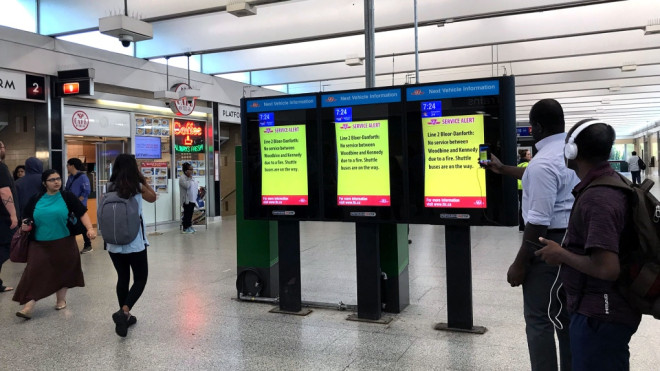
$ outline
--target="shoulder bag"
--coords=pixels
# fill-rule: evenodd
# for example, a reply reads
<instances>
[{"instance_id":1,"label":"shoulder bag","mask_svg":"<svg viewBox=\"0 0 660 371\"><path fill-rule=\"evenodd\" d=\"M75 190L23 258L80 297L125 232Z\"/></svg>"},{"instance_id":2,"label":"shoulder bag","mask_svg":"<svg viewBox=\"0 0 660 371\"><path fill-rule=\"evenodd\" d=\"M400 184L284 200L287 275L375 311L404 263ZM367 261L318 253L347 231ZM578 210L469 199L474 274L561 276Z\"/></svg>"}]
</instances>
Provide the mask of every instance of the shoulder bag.
<instances>
[{"instance_id":1,"label":"shoulder bag","mask_svg":"<svg viewBox=\"0 0 660 371\"><path fill-rule=\"evenodd\" d=\"M23 232L20 227L19 227L14 234L11 241L10 248L10 261L17 263L27 263L28 254L29 236L30 232Z\"/></svg>"}]
</instances>

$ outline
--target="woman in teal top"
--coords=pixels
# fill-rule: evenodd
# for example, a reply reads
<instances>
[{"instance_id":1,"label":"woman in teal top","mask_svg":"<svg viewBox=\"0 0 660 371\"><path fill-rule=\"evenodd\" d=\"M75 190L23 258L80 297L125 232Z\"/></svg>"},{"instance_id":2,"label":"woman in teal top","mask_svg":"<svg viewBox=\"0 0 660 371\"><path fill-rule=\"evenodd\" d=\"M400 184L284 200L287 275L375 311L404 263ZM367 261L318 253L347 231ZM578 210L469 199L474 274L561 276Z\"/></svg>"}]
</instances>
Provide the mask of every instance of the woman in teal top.
<instances>
[{"instance_id":1,"label":"woman in teal top","mask_svg":"<svg viewBox=\"0 0 660 371\"><path fill-rule=\"evenodd\" d=\"M80 256L75 238L67 222L71 213L85 225L87 236L91 239L95 239L96 235L85 207L75 195L69 192L61 191L62 182L60 174L56 170L48 169L42 175L43 191L31 199L26 206L22 229L24 233L31 230L28 258L27 264L16 290L13 300L25 306L16 315L27 320L31 318L31 314L37 301L55 293L56 297L55 309L60 310L66 307L66 295L68 288L84 286L84 279L81 267Z\"/></svg>"}]
</instances>

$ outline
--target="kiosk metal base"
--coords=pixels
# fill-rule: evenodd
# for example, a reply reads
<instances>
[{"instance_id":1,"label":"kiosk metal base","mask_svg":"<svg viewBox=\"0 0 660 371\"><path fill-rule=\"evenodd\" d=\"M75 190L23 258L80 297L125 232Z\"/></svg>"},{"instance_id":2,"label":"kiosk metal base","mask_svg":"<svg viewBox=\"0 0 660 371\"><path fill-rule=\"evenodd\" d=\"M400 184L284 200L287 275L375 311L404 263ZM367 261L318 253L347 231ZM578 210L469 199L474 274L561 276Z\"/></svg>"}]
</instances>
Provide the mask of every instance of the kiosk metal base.
<instances>
[{"instance_id":1,"label":"kiosk metal base","mask_svg":"<svg viewBox=\"0 0 660 371\"><path fill-rule=\"evenodd\" d=\"M370 323L379 324L389 324L395 318L388 316L383 316L379 319L376 320L363 318L359 318L357 314L352 314L347 316L346 320L353 321Z\"/></svg>"},{"instance_id":2,"label":"kiosk metal base","mask_svg":"<svg viewBox=\"0 0 660 371\"><path fill-rule=\"evenodd\" d=\"M305 316L313 312L311 309L308 309L304 308L297 312L282 310L278 307L275 307L268 312L273 313L286 314L290 315Z\"/></svg>"},{"instance_id":3,"label":"kiosk metal base","mask_svg":"<svg viewBox=\"0 0 660 371\"><path fill-rule=\"evenodd\" d=\"M449 327L447 323L437 323L434 327L435 330L444 331L454 332L458 332L474 334L483 334L487 332L487 328L482 326L472 326L472 328L468 329Z\"/></svg>"}]
</instances>

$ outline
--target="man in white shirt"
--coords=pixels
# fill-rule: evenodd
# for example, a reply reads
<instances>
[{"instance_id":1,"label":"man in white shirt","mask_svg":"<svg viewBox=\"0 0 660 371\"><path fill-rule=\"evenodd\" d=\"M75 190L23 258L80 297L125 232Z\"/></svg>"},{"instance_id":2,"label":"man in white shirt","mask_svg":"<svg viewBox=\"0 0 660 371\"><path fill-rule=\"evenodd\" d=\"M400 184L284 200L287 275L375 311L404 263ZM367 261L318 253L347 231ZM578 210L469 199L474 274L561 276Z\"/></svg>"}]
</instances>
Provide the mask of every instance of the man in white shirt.
<instances>
[{"instance_id":1,"label":"man in white shirt","mask_svg":"<svg viewBox=\"0 0 660 371\"><path fill-rule=\"evenodd\" d=\"M183 209L182 224L182 233L186 234L195 233L195 231L192 225L192 218L196 201L196 197L198 189L198 182L193 177L193 169L190 163L182 163L183 174L179 179L180 198Z\"/></svg>"},{"instance_id":2,"label":"man in white shirt","mask_svg":"<svg viewBox=\"0 0 660 371\"><path fill-rule=\"evenodd\" d=\"M631 173L632 180L633 184L640 184L641 182L641 170L639 166L639 159L640 159L637 155L636 151L632 151L632 156L628 159L629 170Z\"/></svg>"},{"instance_id":3,"label":"man in white shirt","mask_svg":"<svg viewBox=\"0 0 660 371\"><path fill-rule=\"evenodd\" d=\"M556 331L559 342L560 365L562 370L571 370L570 340L568 332L569 316L565 308L558 314L560 307L557 297L566 295L554 285L558 272L558 267L547 264L534 255L535 247L524 241L537 241L540 236L560 243L566 230L574 200L571 190L580 182L575 172L567 168L564 157L565 124L562 106L554 99L543 99L535 104L530 111L529 118L537 153L526 168L503 165L494 155L488 168L497 173L522 178L523 193L522 204L522 212L525 225L522 243L516 257L507 274L507 280L512 287L523 285L524 311L528 346L532 370L558 370L554 332ZM550 318L556 316L561 323L556 326Z\"/></svg>"}]
</instances>

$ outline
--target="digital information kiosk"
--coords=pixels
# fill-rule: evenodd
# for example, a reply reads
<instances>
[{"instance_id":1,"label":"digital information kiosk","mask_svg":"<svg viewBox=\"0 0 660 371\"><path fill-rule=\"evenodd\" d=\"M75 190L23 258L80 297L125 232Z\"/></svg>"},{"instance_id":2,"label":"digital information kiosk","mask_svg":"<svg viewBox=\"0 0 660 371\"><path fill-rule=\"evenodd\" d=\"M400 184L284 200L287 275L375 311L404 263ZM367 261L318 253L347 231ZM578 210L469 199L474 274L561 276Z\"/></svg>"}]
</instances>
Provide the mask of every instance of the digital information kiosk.
<instances>
[{"instance_id":1,"label":"digital information kiosk","mask_svg":"<svg viewBox=\"0 0 660 371\"><path fill-rule=\"evenodd\" d=\"M514 77L497 78L450 83L422 85L406 88L406 116L408 140L408 163L410 191L409 201L410 221L414 223L445 224L445 241L447 272L447 302L448 322L436 324L436 329L477 333L484 333L487 328L473 325L471 273L471 250L470 225L516 225L517 201L515 179L501 176L481 168L480 161L488 161L492 152L505 163L515 163L515 150L516 146L515 125Z\"/></svg>"},{"instance_id":2,"label":"digital information kiosk","mask_svg":"<svg viewBox=\"0 0 660 371\"><path fill-rule=\"evenodd\" d=\"M380 317L380 295L379 226L397 226L410 223L445 225L448 291L448 323L438 327L476 333L483 330L472 325L471 259L470 225L517 226L517 180L485 170L480 164L494 154L505 163L512 164L516 162L516 143L514 78L505 76L485 79L385 88L242 100L245 218L278 220L280 227L287 226L287 234L295 234L295 240L283 242L289 250L299 249L298 220L313 220L355 222L358 271L358 314L359 318L376 319ZM279 278L298 282L298 288L279 288L299 295L300 266L295 274ZM285 258L280 247L280 267L282 272ZM407 273L407 249L403 264ZM376 308L362 313L361 307Z\"/></svg>"},{"instance_id":3,"label":"digital information kiosk","mask_svg":"<svg viewBox=\"0 0 660 371\"><path fill-rule=\"evenodd\" d=\"M401 109L402 105L402 90L398 88L388 89L375 89L321 94L320 118L323 160L323 220L356 221L356 246L358 311L357 316L349 316L349 319L380 321L383 304L381 294L384 285L390 301L384 305L397 311L400 305L399 279L402 273L405 281L404 304L408 303L407 247L404 261L388 273L388 282L382 281L381 252L386 256L397 256L397 241L381 241L381 235L398 231L396 221L405 219L405 176L403 172L404 138Z\"/></svg>"},{"instance_id":4,"label":"digital information kiosk","mask_svg":"<svg viewBox=\"0 0 660 371\"><path fill-rule=\"evenodd\" d=\"M307 314L310 310L303 310L301 304L300 263L300 241L299 220L311 220L320 218L319 199L320 191L318 161L318 151L310 151L310 148L317 148L318 137L317 110L318 95L300 95L294 96L242 100L243 121L242 126L243 148L244 200L244 211L246 219L278 219L277 238L279 265L279 281L280 303L279 311L298 314Z\"/></svg>"}]
</instances>

